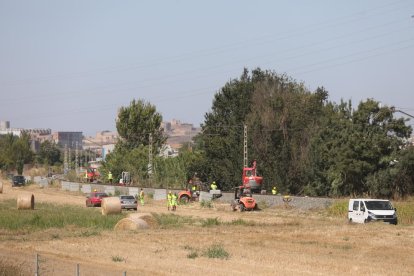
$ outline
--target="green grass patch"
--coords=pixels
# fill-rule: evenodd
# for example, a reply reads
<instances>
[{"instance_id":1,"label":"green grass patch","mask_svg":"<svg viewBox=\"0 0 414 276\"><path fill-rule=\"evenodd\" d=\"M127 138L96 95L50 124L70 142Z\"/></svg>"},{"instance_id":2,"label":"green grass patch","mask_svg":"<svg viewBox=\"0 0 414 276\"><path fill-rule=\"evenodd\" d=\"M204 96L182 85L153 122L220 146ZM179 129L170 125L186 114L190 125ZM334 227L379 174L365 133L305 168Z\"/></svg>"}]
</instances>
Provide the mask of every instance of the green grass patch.
<instances>
[{"instance_id":1,"label":"green grass patch","mask_svg":"<svg viewBox=\"0 0 414 276\"><path fill-rule=\"evenodd\" d=\"M257 224L253 221L248 221L241 219L235 219L237 220L232 220L232 221L227 223L228 225L243 226L254 226Z\"/></svg>"},{"instance_id":2,"label":"green grass patch","mask_svg":"<svg viewBox=\"0 0 414 276\"><path fill-rule=\"evenodd\" d=\"M91 228L95 230L90 230L95 234L102 230L112 229L119 220L127 215L123 214L106 216L101 215L100 209L75 206L44 203L35 203L35 210L17 210L16 204L15 200L0 201L0 229L26 231L30 232L31 231L43 230L51 228L63 228L67 226L75 226L81 228Z\"/></svg>"},{"instance_id":3,"label":"green grass patch","mask_svg":"<svg viewBox=\"0 0 414 276\"><path fill-rule=\"evenodd\" d=\"M397 209L398 223L407 225L410 224L414 224L414 201L410 200L409 201L401 202L393 202L393 206Z\"/></svg>"},{"instance_id":4,"label":"green grass patch","mask_svg":"<svg viewBox=\"0 0 414 276\"><path fill-rule=\"evenodd\" d=\"M204 220L203 220L201 224L202 227L206 227L217 226L221 224L220 220L217 218L208 218Z\"/></svg>"},{"instance_id":5,"label":"green grass patch","mask_svg":"<svg viewBox=\"0 0 414 276\"><path fill-rule=\"evenodd\" d=\"M223 247L222 245L218 244L214 244L205 250L204 249L202 256L208 257L209 258L228 259L230 255Z\"/></svg>"},{"instance_id":6,"label":"green grass patch","mask_svg":"<svg viewBox=\"0 0 414 276\"><path fill-rule=\"evenodd\" d=\"M331 216L335 217L346 218L347 220L348 212L348 200L338 200L331 204L327 210L328 215Z\"/></svg>"},{"instance_id":7,"label":"green grass patch","mask_svg":"<svg viewBox=\"0 0 414 276\"><path fill-rule=\"evenodd\" d=\"M118 256L112 256L112 261L115 262L124 262L125 260L126 259L122 257L117 255Z\"/></svg>"},{"instance_id":8,"label":"green grass patch","mask_svg":"<svg viewBox=\"0 0 414 276\"><path fill-rule=\"evenodd\" d=\"M186 216L180 216L173 214L162 214L152 213L152 214L160 228L177 228L182 227L185 225L191 225L195 223L195 221L192 217Z\"/></svg>"},{"instance_id":9,"label":"green grass patch","mask_svg":"<svg viewBox=\"0 0 414 276\"><path fill-rule=\"evenodd\" d=\"M203 200L200 202L200 206L203 208L213 208L213 204L211 200Z\"/></svg>"}]
</instances>

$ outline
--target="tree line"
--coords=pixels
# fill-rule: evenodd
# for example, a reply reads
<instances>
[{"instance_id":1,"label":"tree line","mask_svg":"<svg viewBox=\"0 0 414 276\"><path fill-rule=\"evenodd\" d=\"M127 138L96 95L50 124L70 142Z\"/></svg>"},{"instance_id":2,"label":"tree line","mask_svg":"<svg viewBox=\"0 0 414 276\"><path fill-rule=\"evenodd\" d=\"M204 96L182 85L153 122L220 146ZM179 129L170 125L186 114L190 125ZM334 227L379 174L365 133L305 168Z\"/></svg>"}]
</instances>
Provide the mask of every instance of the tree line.
<instances>
[{"instance_id":1,"label":"tree line","mask_svg":"<svg viewBox=\"0 0 414 276\"><path fill-rule=\"evenodd\" d=\"M312 92L303 84L286 75L258 68L250 71L245 68L240 77L227 82L214 96L211 111L206 113L201 133L195 137L191 145L182 146L178 157L164 158L158 154L165 144L166 137L161 127L162 116L151 103L133 99L130 105L119 109L116 125L120 138L113 152L107 155L101 170L103 177L110 171L117 179L123 171L129 171L136 185L171 188L184 188L189 179L195 174L205 182L215 181L222 190L231 190L240 184L243 161L244 125L247 129L248 160L257 162L259 174L264 177L264 189L270 190L275 185L281 193L314 196L364 196L396 198L414 194L414 147L407 142L412 130L406 119L396 117L393 109L381 105L374 99L368 99L353 107L350 101L332 102L326 89L321 86ZM28 137L2 136L0 140L0 168L18 167L22 162L30 162L34 157L30 154L24 154L15 148L28 148ZM35 159L44 164L55 163L62 159L52 144L45 144ZM150 149L154 157L150 163Z\"/></svg>"}]
</instances>

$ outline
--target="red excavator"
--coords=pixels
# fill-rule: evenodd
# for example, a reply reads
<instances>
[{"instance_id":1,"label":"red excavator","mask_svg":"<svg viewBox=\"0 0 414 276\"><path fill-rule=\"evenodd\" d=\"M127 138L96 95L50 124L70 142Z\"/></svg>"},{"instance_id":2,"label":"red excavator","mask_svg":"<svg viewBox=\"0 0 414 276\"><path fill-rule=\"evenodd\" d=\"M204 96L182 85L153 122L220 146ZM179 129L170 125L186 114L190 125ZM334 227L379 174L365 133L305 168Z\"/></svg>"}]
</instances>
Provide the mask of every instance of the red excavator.
<instances>
[{"instance_id":1,"label":"red excavator","mask_svg":"<svg viewBox=\"0 0 414 276\"><path fill-rule=\"evenodd\" d=\"M262 187L263 177L257 175L257 163L255 159L253 162L253 166L249 168L250 167L247 167L243 168L243 173L242 178L243 184L243 188L250 189L252 193L253 192L260 193Z\"/></svg>"}]
</instances>

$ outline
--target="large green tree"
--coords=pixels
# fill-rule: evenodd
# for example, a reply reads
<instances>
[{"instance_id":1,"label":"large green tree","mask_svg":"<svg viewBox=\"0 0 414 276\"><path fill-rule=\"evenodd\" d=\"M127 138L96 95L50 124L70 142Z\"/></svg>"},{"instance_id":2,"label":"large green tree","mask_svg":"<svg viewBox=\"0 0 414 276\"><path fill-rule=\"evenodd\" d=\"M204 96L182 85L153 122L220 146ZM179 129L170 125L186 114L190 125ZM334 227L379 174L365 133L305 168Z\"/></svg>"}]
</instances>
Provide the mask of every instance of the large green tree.
<instances>
[{"instance_id":1,"label":"large green tree","mask_svg":"<svg viewBox=\"0 0 414 276\"><path fill-rule=\"evenodd\" d=\"M154 157L166 140L163 130L161 127L162 117L153 105L142 100L132 100L129 106L120 108L116 122L117 130L121 139L120 139L112 153L108 154L104 163L102 172L105 177L110 170L115 178L119 178L122 172L126 171L130 172L132 177L136 183L147 181L150 175L149 166L149 148L151 145ZM152 137L152 145L150 142L150 137ZM154 173L154 167L150 170Z\"/></svg>"},{"instance_id":2,"label":"large green tree","mask_svg":"<svg viewBox=\"0 0 414 276\"><path fill-rule=\"evenodd\" d=\"M0 166L2 169L11 170L16 169L18 174L22 174L23 170L24 164L31 162L33 159L33 153L30 147L30 136L24 132L20 137L14 136L13 134L9 134L0 136Z\"/></svg>"},{"instance_id":3,"label":"large green tree","mask_svg":"<svg viewBox=\"0 0 414 276\"><path fill-rule=\"evenodd\" d=\"M37 155L38 159L39 162L43 164L49 165L53 165L60 162L61 154L61 153L57 145L53 142L48 141L44 141L40 146L40 149Z\"/></svg>"},{"instance_id":4,"label":"large green tree","mask_svg":"<svg viewBox=\"0 0 414 276\"><path fill-rule=\"evenodd\" d=\"M121 143L129 149L137 148L141 145L148 146L149 144L150 135L152 135L152 142L155 149L159 149L166 141L163 130L161 127L162 117L160 113L156 111L156 107L140 99L137 102L134 98L131 102L129 106L119 108L118 117L116 121L116 126L118 133L121 138Z\"/></svg>"},{"instance_id":5,"label":"large green tree","mask_svg":"<svg viewBox=\"0 0 414 276\"><path fill-rule=\"evenodd\" d=\"M330 195L352 195L377 194L378 185L383 186L391 185L390 178L385 177L384 170L389 172L392 161L400 155L405 143L404 138L408 138L411 133L411 127L405 125L405 119L396 119L388 107L380 108L378 102L370 99L360 103L357 109L353 111L350 104L328 105L331 110L327 110L328 119L318 135L314 140L314 167L320 177L315 179L321 180L326 186L321 189ZM374 183L373 175L382 175L382 185L378 181ZM318 187L321 183L314 182L309 186Z\"/></svg>"},{"instance_id":6,"label":"large green tree","mask_svg":"<svg viewBox=\"0 0 414 276\"><path fill-rule=\"evenodd\" d=\"M203 181L215 180L222 189L228 190L240 184L241 180L241 174L243 163L243 126L250 111L251 104L254 87L254 83L259 81L263 76L264 73L259 69L253 70L251 74L245 69L243 73L239 79L229 81L214 97L212 111L205 115L205 122L202 128L202 134L196 140L198 144L195 146L202 148L205 157L208 162L199 160L199 164L206 165L197 172ZM194 167L201 167L196 165Z\"/></svg>"}]
</instances>

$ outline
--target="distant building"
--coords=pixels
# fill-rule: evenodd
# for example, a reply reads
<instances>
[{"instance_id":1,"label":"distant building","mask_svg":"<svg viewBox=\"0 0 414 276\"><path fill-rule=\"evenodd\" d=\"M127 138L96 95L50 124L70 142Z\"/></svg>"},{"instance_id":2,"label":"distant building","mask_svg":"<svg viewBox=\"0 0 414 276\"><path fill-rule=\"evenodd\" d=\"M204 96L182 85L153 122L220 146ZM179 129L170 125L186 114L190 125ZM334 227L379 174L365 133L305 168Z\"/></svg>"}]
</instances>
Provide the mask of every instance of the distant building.
<instances>
[{"instance_id":1,"label":"distant building","mask_svg":"<svg viewBox=\"0 0 414 276\"><path fill-rule=\"evenodd\" d=\"M172 148L176 148L180 147L183 143L191 143L194 137L201 132L201 127L194 127L193 124L183 123L179 120L174 119L169 122L162 122L161 126L164 130L164 131L167 136L167 142Z\"/></svg>"},{"instance_id":2,"label":"distant building","mask_svg":"<svg viewBox=\"0 0 414 276\"><path fill-rule=\"evenodd\" d=\"M91 148L102 147L103 145L116 144L118 140L118 136L117 132L113 132L109 131L105 130L107 131L103 131L97 132L95 137L84 137L83 142L84 149L85 148Z\"/></svg>"},{"instance_id":3,"label":"distant building","mask_svg":"<svg viewBox=\"0 0 414 276\"><path fill-rule=\"evenodd\" d=\"M8 121L0 121L0 131L3 130L9 129L10 127L10 122Z\"/></svg>"},{"instance_id":4,"label":"distant building","mask_svg":"<svg viewBox=\"0 0 414 276\"><path fill-rule=\"evenodd\" d=\"M76 149L77 146L79 148L77 149L82 149L82 142L83 136L82 132L54 132L52 135L53 139L57 145L58 145L63 148L66 146L71 149Z\"/></svg>"}]
</instances>

